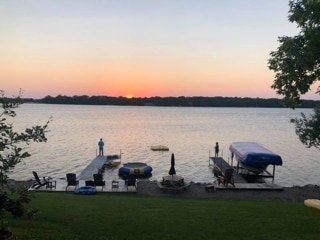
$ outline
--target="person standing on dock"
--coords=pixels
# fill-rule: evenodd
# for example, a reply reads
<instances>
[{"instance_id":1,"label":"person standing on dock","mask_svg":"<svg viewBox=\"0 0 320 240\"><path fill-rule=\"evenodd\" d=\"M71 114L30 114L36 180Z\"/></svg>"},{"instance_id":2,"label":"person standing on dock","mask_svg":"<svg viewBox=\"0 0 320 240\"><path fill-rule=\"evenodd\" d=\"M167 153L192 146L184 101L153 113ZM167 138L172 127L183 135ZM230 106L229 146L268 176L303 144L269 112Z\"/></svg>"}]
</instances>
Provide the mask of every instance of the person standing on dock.
<instances>
[{"instance_id":1,"label":"person standing on dock","mask_svg":"<svg viewBox=\"0 0 320 240\"><path fill-rule=\"evenodd\" d=\"M219 154L219 144L220 143L216 142L215 149L215 158L217 158Z\"/></svg>"},{"instance_id":2,"label":"person standing on dock","mask_svg":"<svg viewBox=\"0 0 320 240\"><path fill-rule=\"evenodd\" d=\"M104 155L103 151L104 145L104 141L103 143L102 137L98 143L99 149L99 156L103 156Z\"/></svg>"}]
</instances>

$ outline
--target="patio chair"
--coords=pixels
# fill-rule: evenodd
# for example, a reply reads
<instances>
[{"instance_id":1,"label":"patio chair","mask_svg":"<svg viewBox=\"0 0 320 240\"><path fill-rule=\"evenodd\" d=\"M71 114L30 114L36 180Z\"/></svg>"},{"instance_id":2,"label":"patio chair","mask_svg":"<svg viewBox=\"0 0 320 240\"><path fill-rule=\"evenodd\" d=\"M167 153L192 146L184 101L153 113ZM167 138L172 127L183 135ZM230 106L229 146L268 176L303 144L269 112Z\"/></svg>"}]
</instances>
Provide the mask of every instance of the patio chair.
<instances>
[{"instance_id":1,"label":"patio chair","mask_svg":"<svg viewBox=\"0 0 320 240\"><path fill-rule=\"evenodd\" d=\"M115 189L119 189L119 181L115 180L112 180L112 190Z\"/></svg>"},{"instance_id":2,"label":"patio chair","mask_svg":"<svg viewBox=\"0 0 320 240\"><path fill-rule=\"evenodd\" d=\"M66 174L67 180L67 185L65 190L67 190L69 186L74 186L75 190L77 189L79 182L76 178L76 174L74 173L68 173Z\"/></svg>"},{"instance_id":3,"label":"patio chair","mask_svg":"<svg viewBox=\"0 0 320 240\"><path fill-rule=\"evenodd\" d=\"M101 190L102 192L104 185L105 187L105 181L103 179L103 175L99 173L97 173L93 175L94 181L94 185L95 187L99 186L102 187Z\"/></svg>"},{"instance_id":4,"label":"patio chair","mask_svg":"<svg viewBox=\"0 0 320 240\"><path fill-rule=\"evenodd\" d=\"M127 191L128 191L130 186L132 186L136 188L137 188L137 184L136 177L132 176L129 176L126 180Z\"/></svg>"},{"instance_id":5,"label":"patio chair","mask_svg":"<svg viewBox=\"0 0 320 240\"><path fill-rule=\"evenodd\" d=\"M37 189L48 184L50 182L48 178L47 180L44 176L43 179L44 180L40 180L39 176L38 176L37 172L33 171L33 174L35 178L36 182L33 186L32 184L32 188Z\"/></svg>"},{"instance_id":6,"label":"patio chair","mask_svg":"<svg viewBox=\"0 0 320 240\"><path fill-rule=\"evenodd\" d=\"M233 175L233 170L234 172L233 168L229 168L225 170L225 172L224 176L219 176L218 178L218 182L219 186L221 182L224 186L227 186L229 182L233 187L235 187Z\"/></svg>"}]
</instances>

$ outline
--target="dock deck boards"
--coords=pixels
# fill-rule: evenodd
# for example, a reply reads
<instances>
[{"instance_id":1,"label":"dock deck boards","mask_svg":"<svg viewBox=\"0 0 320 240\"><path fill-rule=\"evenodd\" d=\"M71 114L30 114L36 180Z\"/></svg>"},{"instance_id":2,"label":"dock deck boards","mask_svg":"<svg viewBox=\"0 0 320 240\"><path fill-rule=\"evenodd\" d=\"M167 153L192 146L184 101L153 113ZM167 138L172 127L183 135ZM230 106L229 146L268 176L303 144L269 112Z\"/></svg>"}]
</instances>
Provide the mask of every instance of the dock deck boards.
<instances>
[{"instance_id":1,"label":"dock deck boards","mask_svg":"<svg viewBox=\"0 0 320 240\"><path fill-rule=\"evenodd\" d=\"M117 189L112 188L112 181L106 181L106 185L102 188L101 187L97 187L97 193L136 193L136 188L131 186L128 189L124 181L118 178L119 186ZM37 189L32 188L28 189L31 191L44 192L61 192L74 193L76 189L74 186L70 186L66 191L67 182L66 179L55 179L56 183L54 188L46 188L46 186L43 186ZM79 187L85 186L85 181L80 179L78 188Z\"/></svg>"},{"instance_id":2,"label":"dock deck boards","mask_svg":"<svg viewBox=\"0 0 320 240\"><path fill-rule=\"evenodd\" d=\"M217 190L229 189L240 190L277 190L281 191L285 189L281 186L273 183L235 183L235 187L234 187L229 184L227 187L221 184L222 185L217 185L215 186Z\"/></svg>"},{"instance_id":3,"label":"dock deck boards","mask_svg":"<svg viewBox=\"0 0 320 240\"><path fill-rule=\"evenodd\" d=\"M219 185L215 181L214 185L217 190L279 190L283 190L283 187L273 183L248 183L241 175L234 171L235 188L230 185L224 186L223 184ZM106 169L104 175L104 179L106 182L106 186L102 189L98 188L96 191L101 192L136 192L136 188L131 188L127 189L124 181L118 177L117 171L114 171L114 169ZM98 156L92 160L86 168L80 173L78 178L79 182L79 187L85 186L85 180L93 180L93 174L98 172L98 170L104 165L107 160L105 156ZM52 189L48 189L44 186L38 189L29 189L36 191L65 191L68 182L64 179L56 179L56 187ZM212 161L223 173L226 169L232 167L222 158L216 158L210 157L210 161ZM119 181L119 189L112 189L112 181ZM66 192L74 192L75 188L71 187Z\"/></svg>"},{"instance_id":4,"label":"dock deck boards","mask_svg":"<svg viewBox=\"0 0 320 240\"><path fill-rule=\"evenodd\" d=\"M231 167L224 159L220 157L216 158L214 157L209 158L213 161L213 162L220 170L223 174L225 171L225 170ZM239 174L235 171L233 173L234 180L236 184L239 183L247 183L247 181Z\"/></svg>"},{"instance_id":5,"label":"dock deck boards","mask_svg":"<svg viewBox=\"0 0 320 240\"><path fill-rule=\"evenodd\" d=\"M98 173L99 169L104 165L106 161L106 157L104 156L97 156L96 158L92 160L92 161L80 174L78 178L80 180L92 180L93 178L93 174Z\"/></svg>"},{"instance_id":6,"label":"dock deck boards","mask_svg":"<svg viewBox=\"0 0 320 240\"><path fill-rule=\"evenodd\" d=\"M240 174L235 171L234 170L233 175L235 183L235 187L229 185L226 187L221 184L221 185L216 184L216 188L220 190L221 189L225 189L246 190L283 190L283 187L279 185L272 183L248 183ZM222 172L231 167L224 159L220 157L216 158L214 157L210 157L210 159L220 170Z\"/></svg>"}]
</instances>

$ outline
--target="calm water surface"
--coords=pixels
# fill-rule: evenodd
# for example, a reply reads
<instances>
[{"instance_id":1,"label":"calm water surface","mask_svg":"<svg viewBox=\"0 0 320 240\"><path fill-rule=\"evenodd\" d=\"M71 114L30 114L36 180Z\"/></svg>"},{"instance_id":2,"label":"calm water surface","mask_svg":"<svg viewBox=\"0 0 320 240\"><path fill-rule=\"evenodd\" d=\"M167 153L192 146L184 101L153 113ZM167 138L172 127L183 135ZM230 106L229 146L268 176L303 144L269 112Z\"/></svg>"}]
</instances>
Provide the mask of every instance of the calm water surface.
<instances>
[{"instance_id":1,"label":"calm water surface","mask_svg":"<svg viewBox=\"0 0 320 240\"><path fill-rule=\"evenodd\" d=\"M20 130L38 124L43 124L52 117L47 143L35 143L25 146L32 155L17 167L11 177L18 180L26 180L32 178L32 170L37 171L41 176L45 175L55 178L63 178L68 171L78 174L95 158L98 140L102 137L105 142L105 155L122 153L122 162L129 162L138 161L145 162L153 167L153 175L151 180L157 180L168 173L170 166L170 158L172 151L175 155L177 174L183 175L187 181L202 182L211 182L213 178L212 169L208 167L210 151L212 156L216 140L220 143L221 153L225 159L230 159L228 148L232 141L254 141L258 142L274 152L282 156L284 165L276 168L276 175L275 182L284 186L312 184L320 184L318 174L320 169L319 150L305 148L300 142L294 131L294 125L289 122L291 118L300 116L301 111L308 115L312 113L312 109L300 109L296 110L275 108L271 109L259 108L200 108L103 106L54 105L36 104L23 104L17 111L17 117L13 119L15 129ZM165 145L170 148L170 152L155 152L150 150L151 145Z\"/></svg>"}]
</instances>

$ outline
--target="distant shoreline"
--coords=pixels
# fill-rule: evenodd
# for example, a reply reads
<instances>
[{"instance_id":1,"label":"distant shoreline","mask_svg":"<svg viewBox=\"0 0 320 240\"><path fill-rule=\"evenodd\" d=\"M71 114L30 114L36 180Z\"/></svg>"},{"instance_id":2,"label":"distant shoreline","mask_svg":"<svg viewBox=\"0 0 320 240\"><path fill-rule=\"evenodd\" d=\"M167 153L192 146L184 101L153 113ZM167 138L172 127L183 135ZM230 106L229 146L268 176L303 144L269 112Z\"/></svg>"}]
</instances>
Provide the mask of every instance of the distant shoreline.
<instances>
[{"instance_id":1,"label":"distant shoreline","mask_svg":"<svg viewBox=\"0 0 320 240\"><path fill-rule=\"evenodd\" d=\"M120 97L98 96L89 96L85 95L79 96L65 96L59 95L55 97L47 96L41 99L25 98L21 99L26 103L60 104L75 105L102 105L125 106L147 106L170 107L217 107L262 108L284 108L280 99L274 98L263 99L265 98L233 97L183 97L168 97L130 98ZM301 100L301 104L298 108L315 108L316 106L320 106L320 100Z\"/></svg>"}]
</instances>

